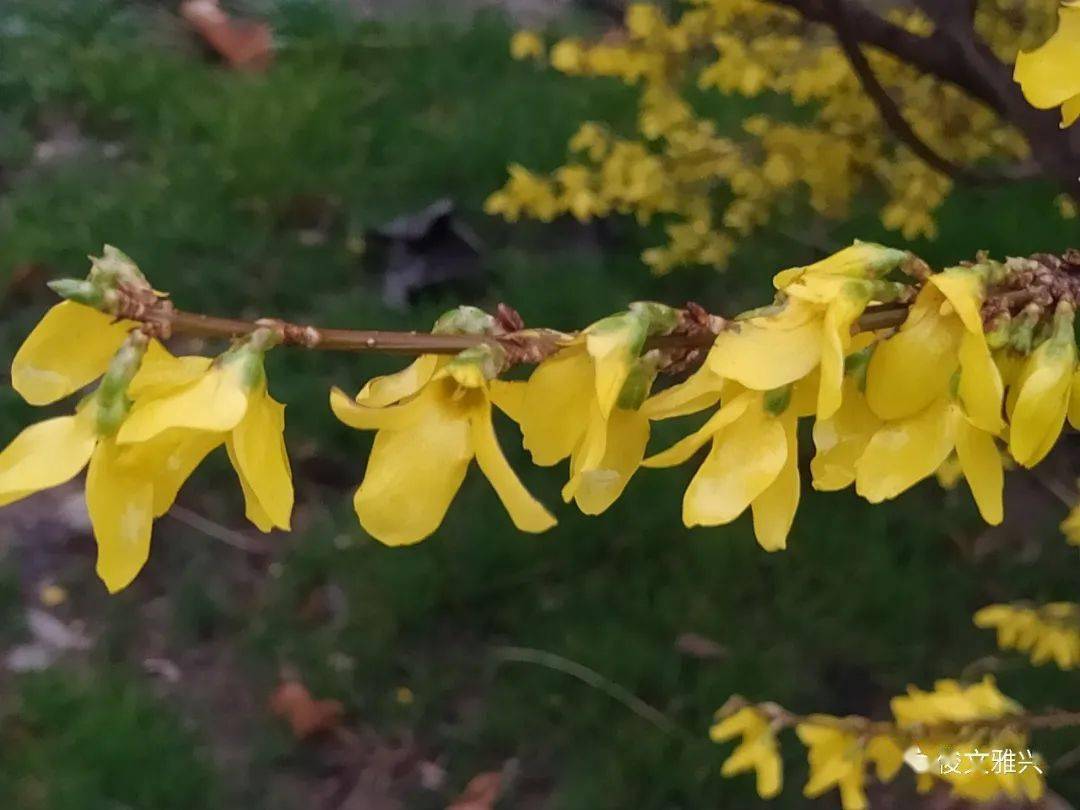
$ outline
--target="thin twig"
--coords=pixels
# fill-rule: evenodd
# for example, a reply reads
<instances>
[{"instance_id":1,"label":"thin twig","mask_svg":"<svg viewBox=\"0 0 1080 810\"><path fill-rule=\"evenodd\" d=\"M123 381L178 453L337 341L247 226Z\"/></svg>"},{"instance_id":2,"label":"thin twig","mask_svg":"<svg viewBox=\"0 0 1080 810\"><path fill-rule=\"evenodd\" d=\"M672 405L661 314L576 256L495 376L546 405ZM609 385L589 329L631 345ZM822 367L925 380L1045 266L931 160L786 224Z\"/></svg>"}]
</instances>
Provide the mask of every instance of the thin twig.
<instances>
[{"instance_id":1,"label":"thin twig","mask_svg":"<svg viewBox=\"0 0 1080 810\"><path fill-rule=\"evenodd\" d=\"M663 732L695 738L690 732L680 726L665 714L642 700L625 688L584 665L552 652L532 648L513 646L500 646L493 649L493 655L498 661L534 664L568 675L602 692Z\"/></svg>"},{"instance_id":2,"label":"thin twig","mask_svg":"<svg viewBox=\"0 0 1080 810\"><path fill-rule=\"evenodd\" d=\"M212 520L202 516L182 506L174 504L169 511L168 515L179 522L214 539L219 540L236 549L252 554L264 554L268 551L265 545L237 531L228 528Z\"/></svg>"}]
</instances>

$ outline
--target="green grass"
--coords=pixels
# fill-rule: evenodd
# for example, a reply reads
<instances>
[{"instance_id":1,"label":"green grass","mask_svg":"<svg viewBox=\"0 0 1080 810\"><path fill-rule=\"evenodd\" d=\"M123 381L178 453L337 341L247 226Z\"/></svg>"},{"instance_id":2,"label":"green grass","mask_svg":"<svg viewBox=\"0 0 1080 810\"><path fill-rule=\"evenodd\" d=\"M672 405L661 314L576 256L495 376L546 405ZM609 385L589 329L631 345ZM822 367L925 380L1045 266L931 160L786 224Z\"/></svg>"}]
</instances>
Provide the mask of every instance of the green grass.
<instances>
[{"instance_id":1,"label":"green grass","mask_svg":"<svg viewBox=\"0 0 1080 810\"><path fill-rule=\"evenodd\" d=\"M849 496L806 492L787 553L767 556L755 545L747 517L724 529L686 531L678 509L689 471L643 472L609 514L589 520L561 507L559 528L539 538L517 534L480 475L471 475L438 536L412 549L387 549L360 535L344 486L360 479L370 439L335 423L324 404L329 384L351 388L397 361L283 351L269 360L272 391L289 405L289 435L302 506L293 535L272 538L273 564L266 567L169 519L159 521L151 563L134 588L106 602L89 574L68 584L75 604L103 630L90 673L34 676L7 689L0 790L47 808L156 807L287 807L273 780L283 774L318 780L318 756L293 743L261 707L283 666L296 669L317 695L342 699L353 722L390 739L409 730L450 772L444 793L412 792L407 807L439 807L474 774L517 757L522 775L503 806L550 794L550 808L755 807L751 780L719 777L723 751L704 736L712 713L731 693L788 702L794 710L881 713L888 695L958 673L994 649L991 636L970 626L972 611L1000 598L1069 598L1074 594L1075 560L1056 535L1057 514L1015 517L1047 543L1042 559L1029 564L1007 552L974 562L957 549L981 530L964 489L943 494L931 483L894 504L874 508ZM481 204L513 160L540 168L557 166L576 122L588 117L630 122L633 97L615 82L571 80L507 58L505 20L487 15L466 28L427 23L353 24L294 3L271 15L282 47L275 68L264 76L240 76L204 63L169 19L131 3L9 0L0 16L0 157L10 183L0 200L0 282L30 262L52 275L78 275L106 240L126 249L181 306L224 314L275 314L327 324L422 328L457 300L436 296L403 315L381 308L356 246L366 229L445 195L485 237L493 283L484 303L509 300L531 323L573 327L639 298L695 299L727 313L761 296L774 269L807 259L808 249L770 232L744 246L727 275L690 271L652 280L635 257L651 235L614 222L615 244L596 252L555 245L561 232L528 224L510 230L482 216ZM156 699L135 669L149 620L142 606L161 595L165 614L154 626L175 651L228 648L256 706L243 753L249 767L214 773L201 753L219 732L218 720L202 711L198 676L167 699ZM956 193L943 211L939 241L917 246L929 259L946 263L987 247L1000 255L1063 247L1078 234L1053 216L1046 188ZM535 646L583 663L667 713L686 733L665 734L601 692L547 668L498 661L499 645ZM240 523L240 494L219 458L198 473L181 500L230 527ZM1072 686L1061 672L1012 665L999 674L1005 691L1033 706L1068 704ZM43 296L4 302L0 354L8 356L51 299ZM87 141L80 158L45 165L32 161L34 143L70 121ZM505 448L538 496L558 505L558 473L529 469L508 424L500 423ZM706 634L728 650L722 661L691 660L673 649L681 632ZM869 205L834 235L888 240ZM9 437L32 413L0 388L0 436ZM804 807L795 755L779 807ZM1063 774L1053 783L1062 794L1080 794L1078 776ZM315 219L326 220L324 240L314 245L303 235ZM4 585L3 610L16 611L17 585ZM411 706L395 700L400 685L415 692Z\"/></svg>"}]
</instances>

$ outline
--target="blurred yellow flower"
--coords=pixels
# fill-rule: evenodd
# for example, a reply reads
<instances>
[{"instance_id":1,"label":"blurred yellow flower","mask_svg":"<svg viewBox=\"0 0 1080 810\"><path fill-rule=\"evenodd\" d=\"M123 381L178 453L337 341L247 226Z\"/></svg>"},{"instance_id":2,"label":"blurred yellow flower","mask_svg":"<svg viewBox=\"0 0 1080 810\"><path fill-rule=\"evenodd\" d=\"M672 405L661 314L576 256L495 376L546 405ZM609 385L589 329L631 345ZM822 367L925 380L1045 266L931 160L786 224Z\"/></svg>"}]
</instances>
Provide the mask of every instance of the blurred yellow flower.
<instances>
[{"instance_id":1,"label":"blurred yellow flower","mask_svg":"<svg viewBox=\"0 0 1080 810\"><path fill-rule=\"evenodd\" d=\"M545 53L545 48L543 40L536 32L525 30L515 32L510 41L510 53L513 59L517 60L536 59L543 57Z\"/></svg>"},{"instance_id":2,"label":"blurred yellow flower","mask_svg":"<svg viewBox=\"0 0 1080 810\"><path fill-rule=\"evenodd\" d=\"M719 719L710 729L710 737L713 742L722 742L741 736L741 741L723 764L721 770L722 776L731 776L751 770L755 771L757 794L764 799L772 798L779 794L782 784L782 764L775 735L767 718L758 710L752 707L746 707L723 719Z\"/></svg>"},{"instance_id":3,"label":"blurred yellow flower","mask_svg":"<svg viewBox=\"0 0 1080 810\"><path fill-rule=\"evenodd\" d=\"M1066 2L1059 8L1059 28L1046 43L1034 51L1022 52L1017 56L1014 75L1029 103L1040 109L1061 108L1062 126L1067 127L1074 123L1080 115L1080 7L1080 3Z\"/></svg>"},{"instance_id":4,"label":"blurred yellow flower","mask_svg":"<svg viewBox=\"0 0 1080 810\"><path fill-rule=\"evenodd\" d=\"M991 605L981 609L974 616L974 624L981 628L997 628L997 645L1003 649L1014 649L1029 653L1033 665L1040 665L1052 660L1059 668L1067 670L1080 667L1080 604L1059 602L1033 607L1005 604Z\"/></svg>"}]
</instances>

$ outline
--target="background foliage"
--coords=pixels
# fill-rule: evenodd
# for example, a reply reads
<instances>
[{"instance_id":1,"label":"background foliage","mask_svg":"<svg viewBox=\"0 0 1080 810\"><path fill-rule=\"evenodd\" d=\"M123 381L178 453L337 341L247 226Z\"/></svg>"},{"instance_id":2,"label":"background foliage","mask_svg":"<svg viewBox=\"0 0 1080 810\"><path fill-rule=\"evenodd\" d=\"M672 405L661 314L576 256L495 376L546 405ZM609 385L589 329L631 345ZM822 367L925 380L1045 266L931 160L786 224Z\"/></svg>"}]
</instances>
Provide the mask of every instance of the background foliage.
<instances>
[{"instance_id":1,"label":"background foliage","mask_svg":"<svg viewBox=\"0 0 1080 810\"><path fill-rule=\"evenodd\" d=\"M289 444L298 467L298 532L268 538L264 553L241 552L175 521L161 521L147 573L121 596L107 600L91 573L91 538L71 529L41 529L33 514L0 518L0 641L7 649L28 638L23 616L44 582L59 582L69 594L57 615L84 619L95 646L46 672L0 678L0 805L32 808L308 807L345 770L378 768L375 753L340 763L325 747L296 744L265 706L282 671L297 673L315 694L344 701L350 724L375 751L406 749L447 769L445 785L425 791L414 769L395 774L387 791L410 807L442 807L475 773L518 761L506 807L745 807L754 800L750 780L721 780L719 750L704 735L713 711L732 691L797 709L874 714L908 683L996 667L1003 691L1031 705L1067 704L1076 691L1067 674L996 657L992 635L971 628L971 613L991 601L1066 599L1074 593L1074 553L1056 535L1064 509L1031 480L1013 481L1007 530L987 534L966 498L926 485L894 504L873 508L846 494L807 494L786 555L759 551L745 518L727 529L686 531L677 517L685 471L640 474L619 504L597 520L560 510L560 526L540 539L517 535L485 486L467 486L440 533L416 549L390 550L361 535L344 494L360 478L367 444L331 418L323 402L330 384L351 388L393 361L281 351L269 360L274 394L289 404ZM502 182L508 162L555 169L577 120L633 121L635 100L617 81L569 79L508 58L509 21L493 13L463 22L400 19L360 23L326 7L287 3L265 7L281 48L266 76L237 75L207 62L171 16L157 6L116 2L9 0L0 11L0 354L7 358L50 301L41 282L54 275L77 275L105 240L124 248L182 307L224 314L275 314L322 324L423 328L461 296L434 291L405 313L383 309L363 249L367 229L447 195L484 240L490 289L467 303L511 302L531 325L576 326L635 299L696 300L715 311L734 312L766 290L772 272L853 238L883 239L873 199L862 200L847 223L827 230L782 218L743 244L726 274L695 270L653 279L636 257L656 236L630 222L506 226L482 215L483 199ZM1080 234L1052 215L1050 188L1035 184L999 190L958 190L941 209L939 239L911 246L935 263L971 256L980 247L1001 255L1063 249ZM548 670L498 661L491 648L504 643L541 648L585 664L669 714L686 733L664 733L598 691ZM230 527L241 512L221 464L202 470L180 499L191 510ZM0 432L6 440L28 417L12 391L0 388ZM680 654L675 641L690 632L722 645L716 659ZM730 127L770 99L725 101L717 120ZM1080 798L1080 772L1049 775L1065 797ZM556 479L541 474L528 482L546 502L557 502ZM582 15L560 23L568 31L596 32L597 20ZM791 788L773 806L807 806ZM158 658L176 664L172 677L161 677Z\"/></svg>"}]
</instances>

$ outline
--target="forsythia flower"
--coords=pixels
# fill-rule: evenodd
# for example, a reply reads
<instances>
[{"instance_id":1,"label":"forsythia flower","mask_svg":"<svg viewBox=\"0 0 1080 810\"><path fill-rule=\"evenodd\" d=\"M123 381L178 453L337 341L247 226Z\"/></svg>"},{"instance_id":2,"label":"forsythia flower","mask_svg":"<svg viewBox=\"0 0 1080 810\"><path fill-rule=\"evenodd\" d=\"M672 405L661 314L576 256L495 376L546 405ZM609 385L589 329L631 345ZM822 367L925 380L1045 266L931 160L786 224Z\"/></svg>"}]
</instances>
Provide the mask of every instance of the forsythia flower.
<instances>
[{"instance_id":1,"label":"forsythia flower","mask_svg":"<svg viewBox=\"0 0 1080 810\"><path fill-rule=\"evenodd\" d=\"M574 341L538 366L526 383L497 383L492 389L498 405L520 424L524 445L537 465L550 466L570 457L570 478L562 493L565 501L573 499L585 514L600 514L617 499L642 461L649 436L649 420L640 407L648 392L656 372L650 357L638 357L648 334L666 331L674 325L674 312L658 305L640 303L624 314L609 317L590 326Z\"/></svg>"},{"instance_id":2,"label":"forsythia flower","mask_svg":"<svg viewBox=\"0 0 1080 810\"><path fill-rule=\"evenodd\" d=\"M196 456L185 461L192 469L213 449L225 444L244 493L247 518L262 531L289 529L294 498L290 468L284 442L284 406L268 394L262 355L275 338L269 330L260 330L213 361L208 358L181 358L133 381L131 391L136 403L117 434L118 445L149 443L160 437L185 437Z\"/></svg>"},{"instance_id":3,"label":"forsythia flower","mask_svg":"<svg viewBox=\"0 0 1080 810\"><path fill-rule=\"evenodd\" d=\"M784 549L800 497L797 443L797 418L809 412L806 393L810 386L797 385L784 387L771 392L739 391L737 385L718 411L697 431L666 450L645 460L645 467L666 467L684 463L707 443L712 442L710 452L692 479L683 499L683 522L689 527L698 525L715 526L732 522L748 507L752 508L755 534L760 545L769 552ZM660 412L655 405L646 409L655 418L664 418L677 412ZM688 387L693 396L703 397L696 391L702 384L696 380Z\"/></svg>"},{"instance_id":4,"label":"forsythia flower","mask_svg":"<svg viewBox=\"0 0 1080 810\"><path fill-rule=\"evenodd\" d=\"M795 728L801 742L808 747L810 775L803 794L810 799L820 796L834 786L839 790L843 810L865 810L868 806L864 788L867 762L875 762L879 781L890 781L899 770L903 761L903 749L888 735L876 735L865 743L857 733L842 728L843 719L815 714Z\"/></svg>"},{"instance_id":5,"label":"forsythia flower","mask_svg":"<svg viewBox=\"0 0 1080 810\"><path fill-rule=\"evenodd\" d=\"M487 346L465 351L436 370L438 359L424 356L404 372L370 382L355 401L336 388L329 399L336 417L352 428L377 431L363 482L355 494L354 505L361 525L369 534L389 546L420 542L438 528L474 457L495 490L517 528L527 532L542 532L555 525L555 519L524 487L501 452L492 423L492 400L489 380L494 374L494 360Z\"/></svg>"},{"instance_id":6,"label":"forsythia flower","mask_svg":"<svg viewBox=\"0 0 1080 810\"><path fill-rule=\"evenodd\" d=\"M1062 127L1068 127L1080 117L1080 9L1080 3L1066 2L1060 8L1058 29L1046 43L1034 51L1020 53L1016 58L1014 78L1019 83L1029 103L1040 109L1049 109L1061 106Z\"/></svg>"},{"instance_id":7,"label":"forsythia flower","mask_svg":"<svg viewBox=\"0 0 1080 810\"><path fill-rule=\"evenodd\" d=\"M23 430L0 454L0 507L35 493L65 483L88 466L85 500L98 548L97 572L111 593L128 585L148 559L153 519L169 509L180 487L195 466L185 463L192 450L184 437L173 435L154 442L127 447L117 443L115 433L131 406L125 392L146 347L146 338L135 332L114 356L98 389L79 404L74 415L49 419Z\"/></svg>"},{"instance_id":8,"label":"forsythia flower","mask_svg":"<svg viewBox=\"0 0 1080 810\"><path fill-rule=\"evenodd\" d=\"M1080 608L1077 604L1060 602L1034 607L1003 604L987 606L974 615L974 624L981 628L997 628L997 645L1003 649L1014 649L1029 653L1033 664L1040 665L1052 659L1060 669L1070 669L1080 666Z\"/></svg>"},{"instance_id":9,"label":"forsythia flower","mask_svg":"<svg viewBox=\"0 0 1080 810\"><path fill-rule=\"evenodd\" d=\"M1080 506L1074 506L1065 520L1061 523L1060 528L1065 535L1067 542L1072 545L1080 546Z\"/></svg>"},{"instance_id":10,"label":"forsythia flower","mask_svg":"<svg viewBox=\"0 0 1080 810\"><path fill-rule=\"evenodd\" d=\"M750 770L756 771L756 792L762 798L773 798L780 792L782 781L782 764L775 735L766 716L753 707L746 707L725 718L721 719L709 729L712 742L723 742L737 736L741 737L741 742L722 765L721 774L729 777Z\"/></svg>"},{"instance_id":11,"label":"forsythia flower","mask_svg":"<svg viewBox=\"0 0 1080 810\"><path fill-rule=\"evenodd\" d=\"M1076 368L1077 351L1073 327L1074 315L1072 305L1061 301L1054 315L1052 335L1031 353L1014 387L1017 393L1011 414L1009 445L1010 452L1019 464L1026 467L1034 466L1046 456L1059 437L1068 411L1072 382Z\"/></svg>"},{"instance_id":12,"label":"forsythia flower","mask_svg":"<svg viewBox=\"0 0 1080 810\"><path fill-rule=\"evenodd\" d=\"M510 43L510 54L516 60L536 59L542 57L546 51L542 38L534 32L523 30L515 33L512 37Z\"/></svg>"}]
</instances>

